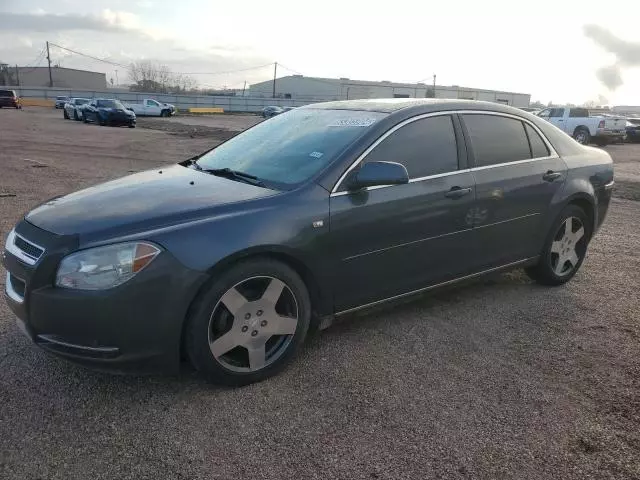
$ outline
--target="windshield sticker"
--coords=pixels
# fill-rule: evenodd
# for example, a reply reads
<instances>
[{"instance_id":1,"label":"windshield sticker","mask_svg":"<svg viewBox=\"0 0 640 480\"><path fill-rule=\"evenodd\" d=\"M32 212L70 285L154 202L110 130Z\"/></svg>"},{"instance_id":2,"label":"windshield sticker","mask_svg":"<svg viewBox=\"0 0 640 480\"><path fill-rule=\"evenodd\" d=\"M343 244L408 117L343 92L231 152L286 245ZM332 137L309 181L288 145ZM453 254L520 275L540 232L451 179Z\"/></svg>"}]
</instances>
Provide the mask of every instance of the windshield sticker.
<instances>
[{"instance_id":1,"label":"windshield sticker","mask_svg":"<svg viewBox=\"0 0 640 480\"><path fill-rule=\"evenodd\" d=\"M315 151L311 153L310 152L309 156L315 158L320 158L324 155L323 154L322 152Z\"/></svg>"},{"instance_id":2,"label":"windshield sticker","mask_svg":"<svg viewBox=\"0 0 640 480\"><path fill-rule=\"evenodd\" d=\"M367 127L371 125L376 122L376 118L345 118L341 119L338 119L329 125L329 127Z\"/></svg>"}]
</instances>

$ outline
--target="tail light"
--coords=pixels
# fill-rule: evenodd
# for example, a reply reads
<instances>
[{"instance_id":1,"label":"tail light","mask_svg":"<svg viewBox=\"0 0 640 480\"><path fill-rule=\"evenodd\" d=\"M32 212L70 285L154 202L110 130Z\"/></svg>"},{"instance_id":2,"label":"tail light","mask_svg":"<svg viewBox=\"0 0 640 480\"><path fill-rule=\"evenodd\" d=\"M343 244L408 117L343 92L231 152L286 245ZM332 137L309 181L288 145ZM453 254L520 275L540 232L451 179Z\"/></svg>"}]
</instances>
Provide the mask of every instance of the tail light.
<instances>
[{"instance_id":1,"label":"tail light","mask_svg":"<svg viewBox=\"0 0 640 480\"><path fill-rule=\"evenodd\" d=\"M605 120L601 120L598 125L598 128L604 128L605 126Z\"/></svg>"}]
</instances>

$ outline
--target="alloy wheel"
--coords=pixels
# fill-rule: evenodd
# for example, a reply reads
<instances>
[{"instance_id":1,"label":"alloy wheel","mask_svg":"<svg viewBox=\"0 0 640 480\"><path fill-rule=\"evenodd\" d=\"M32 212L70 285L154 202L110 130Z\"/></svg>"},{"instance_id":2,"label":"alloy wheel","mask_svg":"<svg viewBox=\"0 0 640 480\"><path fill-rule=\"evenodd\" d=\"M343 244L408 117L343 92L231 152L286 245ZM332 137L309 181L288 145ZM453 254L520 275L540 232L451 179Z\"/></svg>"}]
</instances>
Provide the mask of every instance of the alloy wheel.
<instances>
[{"instance_id":1,"label":"alloy wheel","mask_svg":"<svg viewBox=\"0 0 640 480\"><path fill-rule=\"evenodd\" d=\"M578 143L583 144L583 145L587 143L587 136L585 132L583 131L581 131L576 134L575 139Z\"/></svg>"},{"instance_id":2,"label":"alloy wheel","mask_svg":"<svg viewBox=\"0 0 640 480\"><path fill-rule=\"evenodd\" d=\"M295 334L298 323L299 312L298 303L291 289L281 280L268 276L260 276L246 279L226 291L214 308L209 321L209 347L214 357L223 367L236 372L252 372L263 369L277 360L286 350Z\"/></svg>"},{"instance_id":3,"label":"alloy wheel","mask_svg":"<svg viewBox=\"0 0 640 480\"><path fill-rule=\"evenodd\" d=\"M584 225L579 218L571 216L566 219L560 226L552 243L550 251L551 268L556 275L562 277L568 275L578 266L580 259L584 254L583 242L580 241L584 238L585 232Z\"/></svg>"}]
</instances>

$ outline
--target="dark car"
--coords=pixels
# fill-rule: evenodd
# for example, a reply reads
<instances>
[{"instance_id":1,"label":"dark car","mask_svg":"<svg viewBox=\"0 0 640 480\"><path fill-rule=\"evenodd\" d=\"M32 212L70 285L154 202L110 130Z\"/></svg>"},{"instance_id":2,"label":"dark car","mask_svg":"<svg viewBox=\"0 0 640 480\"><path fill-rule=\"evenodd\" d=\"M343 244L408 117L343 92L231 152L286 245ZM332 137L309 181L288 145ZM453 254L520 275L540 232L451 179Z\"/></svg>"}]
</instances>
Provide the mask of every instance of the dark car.
<instances>
[{"instance_id":1,"label":"dark car","mask_svg":"<svg viewBox=\"0 0 640 480\"><path fill-rule=\"evenodd\" d=\"M5 107L20 109L21 108L21 103L14 90L0 90L0 108Z\"/></svg>"},{"instance_id":2,"label":"dark car","mask_svg":"<svg viewBox=\"0 0 640 480\"><path fill-rule=\"evenodd\" d=\"M70 97L66 96L57 96L55 100L55 108L57 109L64 108L64 105L69 101Z\"/></svg>"},{"instance_id":3,"label":"dark car","mask_svg":"<svg viewBox=\"0 0 640 480\"><path fill-rule=\"evenodd\" d=\"M280 107L276 106L268 106L264 108L263 107L262 113L261 113L264 118L270 118L280 114L284 112L284 109Z\"/></svg>"},{"instance_id":4,"label":"dark car","mask_svg":"<svg viewBox=\"0 0 640 480\"><path fill-rule=\"evenodd\" d=\"M81 111L84 123L93 122L103 126L127 126L133 129L136 125L136 115L131 109L124 106L120 101L113 99L93 99L90 103L83 105Z\"/></svg>"},{"instance_id":5,"label":"dark car","mask_svg":"<svg viewBox=\"0 0 640 480\"><path fill-rule=\"evenodd\" d=\"M53 199L29 212L8 235L5 258L7 300L27 335L41 347L76 362L117 370L176 369L183 356L212 381L240 385L263 379L279 371L302 345L311 326L327 327L333 318L367 307L500 270L521 267L542 285L560 285L573 278L583 262L589 242L606 217L613 185L613 164L606 151L582 146L548 122L514 108L486 102L400 99L334 102L305 106L253 127L200 156L166 168L146 171Z\"/></svg>"},{"instance_id":6,"label":"dark car","mask_svg":"<svg viewBox=\"0 0 640 480\"><path fill-rule=\"evenodd\" d=\"M626 118L626 126L625 128L626 132L626 141L635 143L640 142L640 118Z\"/></svg>"}]
</instances>

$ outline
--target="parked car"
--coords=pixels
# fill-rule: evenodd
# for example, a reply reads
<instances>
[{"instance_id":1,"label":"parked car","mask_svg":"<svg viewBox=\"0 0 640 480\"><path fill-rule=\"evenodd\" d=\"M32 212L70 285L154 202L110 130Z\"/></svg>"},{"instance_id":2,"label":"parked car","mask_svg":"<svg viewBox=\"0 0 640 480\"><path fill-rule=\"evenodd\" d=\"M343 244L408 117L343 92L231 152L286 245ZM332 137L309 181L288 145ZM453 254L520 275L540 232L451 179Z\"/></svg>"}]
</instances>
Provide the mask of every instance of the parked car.
<instances>
[{"instance_id":1,"label":"parked car","mask_svg":"<svg viewBox=\"0 0 640 480\"><path fill-rule=\"evenodd\" d=\"M14 90L6 90L2 89L0 92L0 108L5 107L14 108L18 109L22 108L20 100L17 96Z\"/></svg>"},{"instance_id":2,"label":"parked car","mask_svg":"<svg viewBox=\"0 0 640 480\"><path fill-rule=\"evenodd\" d=\"M287 106L282 109L284 114L284 112L286 112L290 111L298 107L292 106Z\"/></svg>"},{"instance_id":3,"label":"parked car","mask_svg":"<svg viewBox=\"0 0 640 480\"><path fill-rule=\"evenodd\" d=\"M174 115L176 111L175 105L159 102L153 99L144 99L142 103L128 103L127 106L131 108L138 116L157 116L166 117Z\"/></svg>"},{"instance_id":4,"label":"parked car","mask_svg":"<svg viewBox=\"0 0 640 480\"><path fill-rule=\"evenodd\" d=\"M627 118L626 120L625 129L626 135L625 139L626 141L635 143L640 142L640 118Z\"/></svg>"},{"instance_id":5,"label":"parked car","mask_svg":"<svg viewBox=\"0 0 640 480\"><path fill-rule=\"evenodd\" d=\"M68 119L72 118L77 121L84 119L83 118L83 110L82 106L88 104L91 100L87 98L70 98L68 102L64 105L63 114L63 118Z\"/></svg>"},{"instance_id":6,"label":"parked car","mask_svg":"<svg viewBox=\"0 0 640 480\"><path fill-rule=\"evenodd\" d=\"M276 106L268 106L262 109L262 116L265 118L270 118L277 115L281 114L284 110L280 107Z\"/></svg>"},{"instance_id":7,"label":"parked car","mask_svg":"<svg viewBox=\"0 0 640 480\"><path fill-rule=\"evenodd\" d=\"M610 116L606 117L600 116L590 116L588 109L577 107L556 107L544 109L536 114L541 118L543 118L573 137L578 142L584 145L587 145L592 142L601 145L616 141L620 141L624 138L625 132L625 120L621 117Z\"/></svg>"},{"instance_id":8,"label":"parked car","mask_svg":"<svg viewBox=\"0 0 640 480\"><path fill-rule=\"evenodd\" d=\"M5 258L7 302L30 339L47 350L76 362L119 370L177 369L182 353L211 381L237 385L261 380L280 371L302 345L311 325L327 326L334 317L496 271L522 267L535 281L548 286L565 284L579 271L590 241L603 222L609 206L613 184L613 162L605 150L584 147L547 122L515 108L491 103L457 100L392 99L331 102L305 106L255 126L203 154L172 166L141 172L47 201L27 214L8 235Z\"/></svg>"},{"instance_id":9,"label":"parked car","mask_svg":"<svg viewBox=\"0 0 640 480\"><path fill-rule=\"evenodd\" d=\"M103 126L107 125L112 126L116 126L125 125L131 128L135 128L136 124L136 115L132 110L128 109L119 101L115 99L104 99L100 98L91 100L89 103L84 105L82 111L82 118L85 123L93 122Z\"/></svg>"},{"instance_id":10,"label":"parked car","mask_svg":"<svg viewBox=\"0 0 640 480\"><path fill-rule=\"evenodd\" d=\"M64 108L64 105L69 101L69 97L65 96L57 96L55 102L55 108L57 109Z\"/></svg>"}]
</instances>

